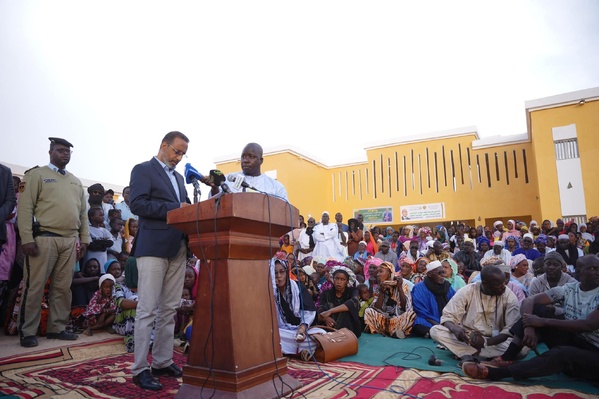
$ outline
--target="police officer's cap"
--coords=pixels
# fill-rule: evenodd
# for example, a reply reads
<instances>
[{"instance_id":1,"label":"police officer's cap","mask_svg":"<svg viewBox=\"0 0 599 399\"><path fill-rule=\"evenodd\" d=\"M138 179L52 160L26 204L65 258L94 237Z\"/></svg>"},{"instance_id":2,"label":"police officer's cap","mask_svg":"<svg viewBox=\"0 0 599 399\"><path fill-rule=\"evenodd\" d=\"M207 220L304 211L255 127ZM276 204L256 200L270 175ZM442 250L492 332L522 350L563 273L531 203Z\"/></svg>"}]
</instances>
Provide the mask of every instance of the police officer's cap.
<instances>
[{"instance_id":1,"label":"police officer's cap","mask_svg":"<svg viewBox=\"0 0 599 399\"><path fill-rule=\"evenodd\" d=\"M71 143L64 139L55 137L49 137L48 139L50 140L51 144L56 144L63 145L69 147L73 147L73 145Z\"/></svg>"}]
</instances>

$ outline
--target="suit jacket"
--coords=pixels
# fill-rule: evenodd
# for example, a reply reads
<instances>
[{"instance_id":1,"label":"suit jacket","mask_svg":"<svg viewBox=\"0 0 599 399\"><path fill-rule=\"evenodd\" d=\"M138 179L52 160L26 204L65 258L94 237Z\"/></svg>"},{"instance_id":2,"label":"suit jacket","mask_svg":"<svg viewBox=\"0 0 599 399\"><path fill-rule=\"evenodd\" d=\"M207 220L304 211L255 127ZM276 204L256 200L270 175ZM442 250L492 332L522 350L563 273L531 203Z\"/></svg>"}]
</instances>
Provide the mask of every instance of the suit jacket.
<instances>
[{"instance_id":1,"label":"suit jacket","mask_svg":"<svg viewBox=\"0 0 599 399\"><path fill-rule=\"evenodd\" d=\"M6 220L12 213L16 204L16 198L13 183L11 169L1 164L0 165L0 245L7 241Z\"/></svg>"},{"instance_id":2,"label":"suit jacket","mask_svg":"<svg viewBox=\"0 0 599 399\"><path fill-rule=\"evenodd\" d=\"M160 163L154 157L150 160L137 165L132 169L130 183L130 208L133 213L138 216L138 229L131 255L138 257L144 256L163 257L172 257L176 255L180 247L181 240L185 238L185 234L171 226L167 225L166 218L168 211L179 208L181 202L190 202L184 184L183 178L178 172L174 172L178 184L181 200L178 199L170 179Z\"/></svg>"}]
</instances>

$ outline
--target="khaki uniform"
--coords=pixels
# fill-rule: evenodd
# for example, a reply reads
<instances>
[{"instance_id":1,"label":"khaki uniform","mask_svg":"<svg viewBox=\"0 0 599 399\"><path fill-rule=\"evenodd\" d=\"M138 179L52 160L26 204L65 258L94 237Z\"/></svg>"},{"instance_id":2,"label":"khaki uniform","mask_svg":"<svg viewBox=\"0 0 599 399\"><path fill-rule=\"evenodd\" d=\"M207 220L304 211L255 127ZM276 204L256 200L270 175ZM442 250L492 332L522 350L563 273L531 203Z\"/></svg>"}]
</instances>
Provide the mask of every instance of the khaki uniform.
<instances>
[{"instance_id":1,"label":"khaki uniform","mask_svg":"<svg viewBox=\"0 0 599 399\"><path fill-rule=\"evenodd\" d=\"M35 242L38 248L38 256L26 256L24 271L24 286L19 314L19 330L21 338L36 335L41 315L40 305L43 297L45 283L50 277L48 333L58 333L64 330L68 322L71 306L71 283L77 254L76 247L77 239L88 245L90 241L84 191L80 180L68 172L64 176L46 166L27 171L19 190L18 225L23 244ZM39 224L39 232L34 238L33 223L34 218Z\"/></svg>"}]
</instances>

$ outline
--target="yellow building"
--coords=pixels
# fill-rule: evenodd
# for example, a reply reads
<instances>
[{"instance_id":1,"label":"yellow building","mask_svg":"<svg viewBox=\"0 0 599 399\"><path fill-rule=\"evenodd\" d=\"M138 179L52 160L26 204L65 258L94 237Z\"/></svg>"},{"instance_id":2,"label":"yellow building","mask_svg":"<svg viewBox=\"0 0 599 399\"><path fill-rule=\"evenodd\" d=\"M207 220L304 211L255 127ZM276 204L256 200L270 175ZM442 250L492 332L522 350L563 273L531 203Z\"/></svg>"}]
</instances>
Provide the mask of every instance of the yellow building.
<instances>
[{"instance_id":1,"label":"yellow building","mask_svg":"<svg viewBox=\"0 0 599 399\"><path fill-rule=\"evenodd\" d=\"M599 212L591 198L596 198L594 183L598 173L590 164L599 150L599 88L595 88L526 102L528 133L480 139L476 127L470 127L374 143L365 148L367 161L333 166L327 165L293 148L265 149L262 171L277 179L286 186L290 200L304 216L311 214L318 220L324 210L343 213L345 221L354 214L363 213L366 224L399 226L414 223L425 225L462 221L470 225L492 225L495 220L519 219L524 221L550 219L566 216L582 220ZM226 173L240 171L239 157L233 156L215 160L218 169Z\"/></svg>"}]
</instances>

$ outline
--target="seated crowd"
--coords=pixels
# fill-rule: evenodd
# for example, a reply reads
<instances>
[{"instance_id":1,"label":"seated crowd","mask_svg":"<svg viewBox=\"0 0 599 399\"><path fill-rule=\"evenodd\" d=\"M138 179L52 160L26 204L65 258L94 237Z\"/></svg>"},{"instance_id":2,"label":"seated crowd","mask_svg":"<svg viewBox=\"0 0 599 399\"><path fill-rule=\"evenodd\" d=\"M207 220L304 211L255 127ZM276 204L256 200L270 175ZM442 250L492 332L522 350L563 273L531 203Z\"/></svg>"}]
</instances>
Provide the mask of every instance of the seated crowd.
<instances>
[{"instance_id":1,"label":"seated crowd","mask_svg":"<svg viewBox=\"0 0 599 399\"><path fill-rule=\"evenodd\" d=\"M313 218L281 238L281 252L271 261L283 353L309 359L315 344L308 339L309 335L322 332L318 325L350 329L358 338L362 333L379 334L393 338L423 337L432 339L456 358L467 375L480 379L526 378L563 372L577 378L597 380L591 366L599 360L599 252L595 236L599 228L599 218L594 217L586 224L565 223L558 219L555 227L547 219L541 226L508 220L506 229L500 220L492 227L469 228L464 225L427 227L405 226L399 231L374 227L366 230L360 217L343 224L342 215L337 212L335 225L329 222L329 215L326 211L318 225ZM550 350L527 361L518 362L541 342L545 342Z\"/></svg>"},{"instance_id":2,"label":"seated crowd","mask_svg":"<svg viewBox=\"0 0 599 399\"><path fill-rule=\"evenodd\" d=\"M433 340L461 361L464 372L472 377L485 379L524 378L561 372L592 380L597 378L589 366L599 360L599 247L599 240L595 241L599 220L596 216L586 224L543 221L542 226L533 221L528 226L515 220L497 221L491 226L406 226L397 231L392 228L366 228L360 215L344 224L342 215L337 213L332 224L328 212L324 212L319 223L312 217L281 238L281 249L270 262L270 266L282 353L306 360L312 359L315 343L308 336L334 328L348 328L358 337L364 333L404 339L415 336ZM88 188L90 233L92 241L84 258L74 266L72 284L72 305L70 331L89 334L105 329L123 336L127 352L133 352L135 318L137 303L137 268L135 258L128 256L135 243L137 220L128 207L128 187L124 191L124 205L113 205L111 192L96 184ZM18 334L17 325L23 264L18 234L12 225L13 236L2 253L2 265L9 263L9 278L1 284L0 299L4 304L3 328L7 334ZM199 260L189 257L181 301L176 313L176 335L183 340L192 315L199 282ZM547 343L548 351L526 362L517 362L541 341ZM45 299L39 304L47 313L49 305ZM38 333L45 334L43 316Z\"/></svg>"}]
</instances>

